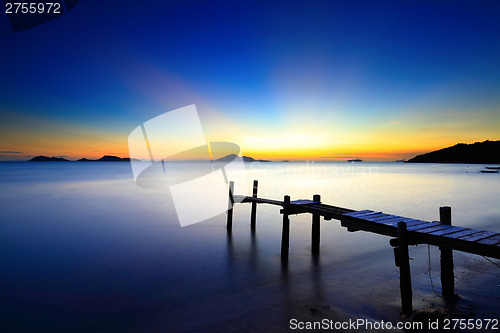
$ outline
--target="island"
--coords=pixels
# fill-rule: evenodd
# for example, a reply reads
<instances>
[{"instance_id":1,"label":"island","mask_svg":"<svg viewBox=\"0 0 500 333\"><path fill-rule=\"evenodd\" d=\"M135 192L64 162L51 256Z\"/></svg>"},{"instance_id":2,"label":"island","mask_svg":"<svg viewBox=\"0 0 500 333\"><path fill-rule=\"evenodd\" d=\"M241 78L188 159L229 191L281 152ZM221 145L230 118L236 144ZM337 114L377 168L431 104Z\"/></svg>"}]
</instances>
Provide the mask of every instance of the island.
<instances>
[{"instance_id":1,"label":"island","mask_svg":"<svg viewBox=\"0 0 500 333\"><path fill-rule=\"evenodd\" d=\"M231 154L215 160L215 162L229 162L234 160L237 156L236 154ZM267 160L257 160L251 157L247 156L243 156L243 161L246 162L270 162Z\"/></svg>"},{"instance_id":2,"label":"island","mask_svg":"<svg viewBox=\"0 0 500 333\"><path fill-rule=\"evenodd\" d=\"M88 159L84 158L77 160L77 162L130 162L130 158L122 158L115 156L109 155L105 155L99 159L95 160Z\"/></svg>"},{"instance_id":3,"label":"island","mask_svg":"<svg viewBox=\"0 0 500 333\"><path fill-rule=\"evenodd\" d=\"M99 159L95 160L84 158L78 160L75 162L130 162L130 158L122 158L115 156L109 155L105 155ZM42 156L36 156L29 160L29 162L72 162L69 160L64 158L56 157L49 157L41 155Z\"/></svg>"},{"instance_id":4,"label":"island","mask_svg":"<svg viewBox=\"0 0 500 333\"><path fill-rule=\"evenodd\" d=\"M70 162L67 159L58 157L50 157L44 156L40 155L42 156L36 156L29 160L31 162Z\"/></svg>"},{"instance_id":5,"label":"island","mask_svg":"<svg viewBox=\"0 0 500 333\"><path fill-rule=\"evenodd\" d=\"M417 156L406 161L405 163L459 163L482 164L500 164L500 141L491 141L487 140L483 142L477 142L473 144L468 144L460 143L453 146L420 155Z\"/></svg>"},{"instance_id":6,"label":"island","mask_svg":"<svg viewBox=\"0 0 500 333\"><path fill-rule=\"evenodd\" d=\"M75 161L71 161L67 159L59 157L49 157L40 155L29 160L29 162L129 162L132 160L129 158L123 158L115 156L109 155L105 155L98 159L92 159L82 158ZM218 159L214 162L229 162L234 160L238 156L235 154L231 154ZM243 156L243 160L246 162L270 162L267 160L263 160L261 159L257 160L251 157L247 156ZM134 161L140 161L135 159L131 159ZM204 161L203 159L198 161Z\"/></svg>"}]
</instances>

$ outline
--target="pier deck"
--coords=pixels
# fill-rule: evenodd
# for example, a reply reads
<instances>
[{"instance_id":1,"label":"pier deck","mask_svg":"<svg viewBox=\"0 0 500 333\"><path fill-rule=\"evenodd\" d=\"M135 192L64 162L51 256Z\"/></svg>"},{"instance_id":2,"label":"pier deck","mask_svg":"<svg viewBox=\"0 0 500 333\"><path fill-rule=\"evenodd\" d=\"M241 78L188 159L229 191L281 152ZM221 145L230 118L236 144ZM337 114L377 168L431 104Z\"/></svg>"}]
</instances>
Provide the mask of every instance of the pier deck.
<instances>
[{"instance_id":1,"label":"pier deck","mask_svg":"<svg viewBox=\"0 0 500 333\"><path fill-rule=\"evenodd\" d=\"M308 213L312 215L311 248L313 255L318 255L320 248L320 217L327 221L334 219L339 220L342 226L346 227L348 231L364 231L392 237L389 243L394 249L395 265L399 267L402 308L403 314L410 314L413 310L409 250L409 245L426 244L438 246L440 250L442 296L446 301L456 301L454 274L453 250L461 251L493 258L500 259L500 233L470 228L453 226L451 222L451 207L439 207L440 221L427 221L390 214L379 211L365 210L354 210L321 203L320 195L314 195L312 200L299 200L291 201L289 196L285 196L283 201L257 197L258 181L254 181L253 194L249 196L233 195L234 184L230 181L229 194L229 208L227 212L227 229L230 234L232 229L233 203L238 202L251 204L251 230L255 231L256 226L257 204L268 204L282 207L280 212L283 216L283 222L281 244L281 258L285 263L288 259L289 251L290 215Z\"/></svg>"},{"instance_id":2,"label":"pier deck","mask_svg":"<svg viewBox=\"0 0 500 333\"><path fill-rule=\"evenodd\" d=\"M431 222L369 210L363 210L359 211L325 204L309 200L290 201L289 215L305 213L315 214L321 216L326 220L336 219L341 221L341 225L352 231L360 230L384 235L397 238L397 228L398 222L406 222L410 244L428 244L438 246L445 246L451 249L500 259L500 233L470 228L453 226L435 221ZM247 196L243 197L239 197L242 203L253 203L283 206L285 202L281 201Z\"/></svg>"}]
</instances>

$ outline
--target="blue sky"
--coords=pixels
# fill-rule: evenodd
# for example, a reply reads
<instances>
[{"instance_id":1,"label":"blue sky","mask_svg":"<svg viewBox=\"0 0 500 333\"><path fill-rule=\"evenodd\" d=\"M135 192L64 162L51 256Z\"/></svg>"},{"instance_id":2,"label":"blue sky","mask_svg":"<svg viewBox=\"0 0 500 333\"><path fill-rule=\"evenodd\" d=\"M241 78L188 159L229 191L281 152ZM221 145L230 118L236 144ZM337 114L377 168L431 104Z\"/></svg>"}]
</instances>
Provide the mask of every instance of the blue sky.
<instances>
[{"instance_id":1,"label":"blue sky","mask_svg":"<svg viewBox=\"0 0 500 333\"><path fill-rule=\"evenodd\" d=\"M313 159L323 156L345 155L379 159L404 157L457 143L499 138L500 110L500 3L496 1L292 1L281 2L173 1L81 1L74 9L59 18L37 27L16 33L10 33L4 16L1 23L0 106L1 151L23 151L10 157L14 159L34 154L63 155L79 157L109 153L127 156L127 135L139 124L166 111L192 104L197 104L209 140L225 140L237 143L256 157L285 157Z\"/></svg>"}]
</instances>

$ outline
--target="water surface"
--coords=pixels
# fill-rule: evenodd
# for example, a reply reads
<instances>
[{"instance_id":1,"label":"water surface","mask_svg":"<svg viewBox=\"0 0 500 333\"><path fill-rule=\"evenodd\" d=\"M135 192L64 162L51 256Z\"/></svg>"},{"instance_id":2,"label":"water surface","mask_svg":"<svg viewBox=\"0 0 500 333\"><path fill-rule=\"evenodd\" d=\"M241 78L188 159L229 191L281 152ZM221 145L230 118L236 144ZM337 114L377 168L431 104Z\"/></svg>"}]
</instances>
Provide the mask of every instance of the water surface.
<instances>
[{"instance_id":1,"label":"water surface","mask_svg":"<svg viewBox=\"0 0 500 333\"><path fill-rule=\"evenodd\" d=\"M129 163L25 163L0 162L0 286L0 331L13 332L103 331L110 332L142 331L153 332L244 330L288 331L289 319L310 320L359 318L398 321L400 308L398 270L395 266L388 237L361 232L349 233L336 220L322 222L320 258L312 258L310 251L310 215L291 216L290 263L284 267L280 261L281 216L278 207L263 205L258 206L257 231L253 235L249 229L250 205L235 206L233 234L228 235L225 228L226 216L222 214L204 222L180 228L168 190L143 189L135 185ZM438 220L438 206L451 205L454 225L479 228L500 232L500 174L480 174L481 165L374 163L310 163L247 163L249 186L254 178L259 180L259 196L281 200L285 194L291 195L292 200L321 194L323 202L353 209L369 209L427 220ZM481 318L497 316L499 308L499 269L481 257L455 252L456 291L461 297L454 309ZM415 308L444 307L442 300L434 294L430 283L427 246L410 247ZM436 292L440 293L438 248L431 247L431 274Z\"/></svg>"}]
</instances>

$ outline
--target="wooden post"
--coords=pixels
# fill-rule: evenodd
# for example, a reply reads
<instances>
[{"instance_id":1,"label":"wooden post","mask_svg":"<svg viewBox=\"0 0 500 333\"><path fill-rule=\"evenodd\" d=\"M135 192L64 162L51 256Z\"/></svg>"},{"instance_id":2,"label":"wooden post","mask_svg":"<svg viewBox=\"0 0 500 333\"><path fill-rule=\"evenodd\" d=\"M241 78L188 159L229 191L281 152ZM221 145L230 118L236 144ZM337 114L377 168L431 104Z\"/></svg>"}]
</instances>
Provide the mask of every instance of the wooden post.
<instances>
[{"instance_id":1,"label":"wooden post","mask_svg":"<svg viewBox=\"0 0 500 333\"><path fill-rule=\"evenodd\" d=\"M285 197L284 195L283 212L283 225L282 230L281 253L281 259L282 261L286 261L288 260L289 248L289 237L290 225L289 216L290 196L286 195Z\"/></svg>"},{"instance_id":2,"label":"wooden post","mask_svg":"<svg viewBox=\"0 0 500 333\"><path fill-rule=\"evenodd\" d=\"M251 211L251 230L254 231L255 231L256 225L256 218L257 204L254 200L254 202L252 202ZM258 185L258 180L254 180L253 185L253 192L252 197L256 198L257 197Z\"/></svg>"},{"instance_id":3,"label":"wooden post","mask_svg":"<svg viewBox=\"0 0 500 333\"><path fill-rule=\"evenodd\" d=\"M412 305L412 293L411 276L409 259L408 242L407 228L405 222L398 222L398 227L397 231L398 237L398 251L399 257L400 279L400 287L402 307L402 313L407 315L411 314L413 310Z\"/></svg>"},{"instance_id":4,"label":"wooden post","mask_svg":"<svg viewBox=\"0 0 500 333\"><path fill-rule=\"evenodd\" d=\"M311 245L311 249L312 253L316 255L319 254L320 246L320 215L316 214L312 214L312 226ZM320 201L321 199L320 195L316 194L313 197L313 201Z\"/></svg>"},{"instance_id":5,"label":"wooden post","mask_svg":"<svg viewBox=\"0 0 500 333\"><path fill-rule=\"evenodd\" d=\"M234 186L234 182L232 181L230 181L229 186L229 195L228 202L227 221L227 231L230 232L232 231L233 209L234 201L233 196Z\"/></svg>"},{"instance_id":6,"label":"wooden post","mask_svg":"<svg viewBox=\"0 0 500 333\"><path fill-rule=\"evenodd\" d=\"M441 254L440 258L441 270L441 275L442 295L445 300L449 301L454 300L456 296L454 289L454 269L453 256L452 249L444 247L440 247ZM451 225L451 207L440 207L439 211L440 213L440 222L447 225Z\"/></svg>"}]
</instances>

